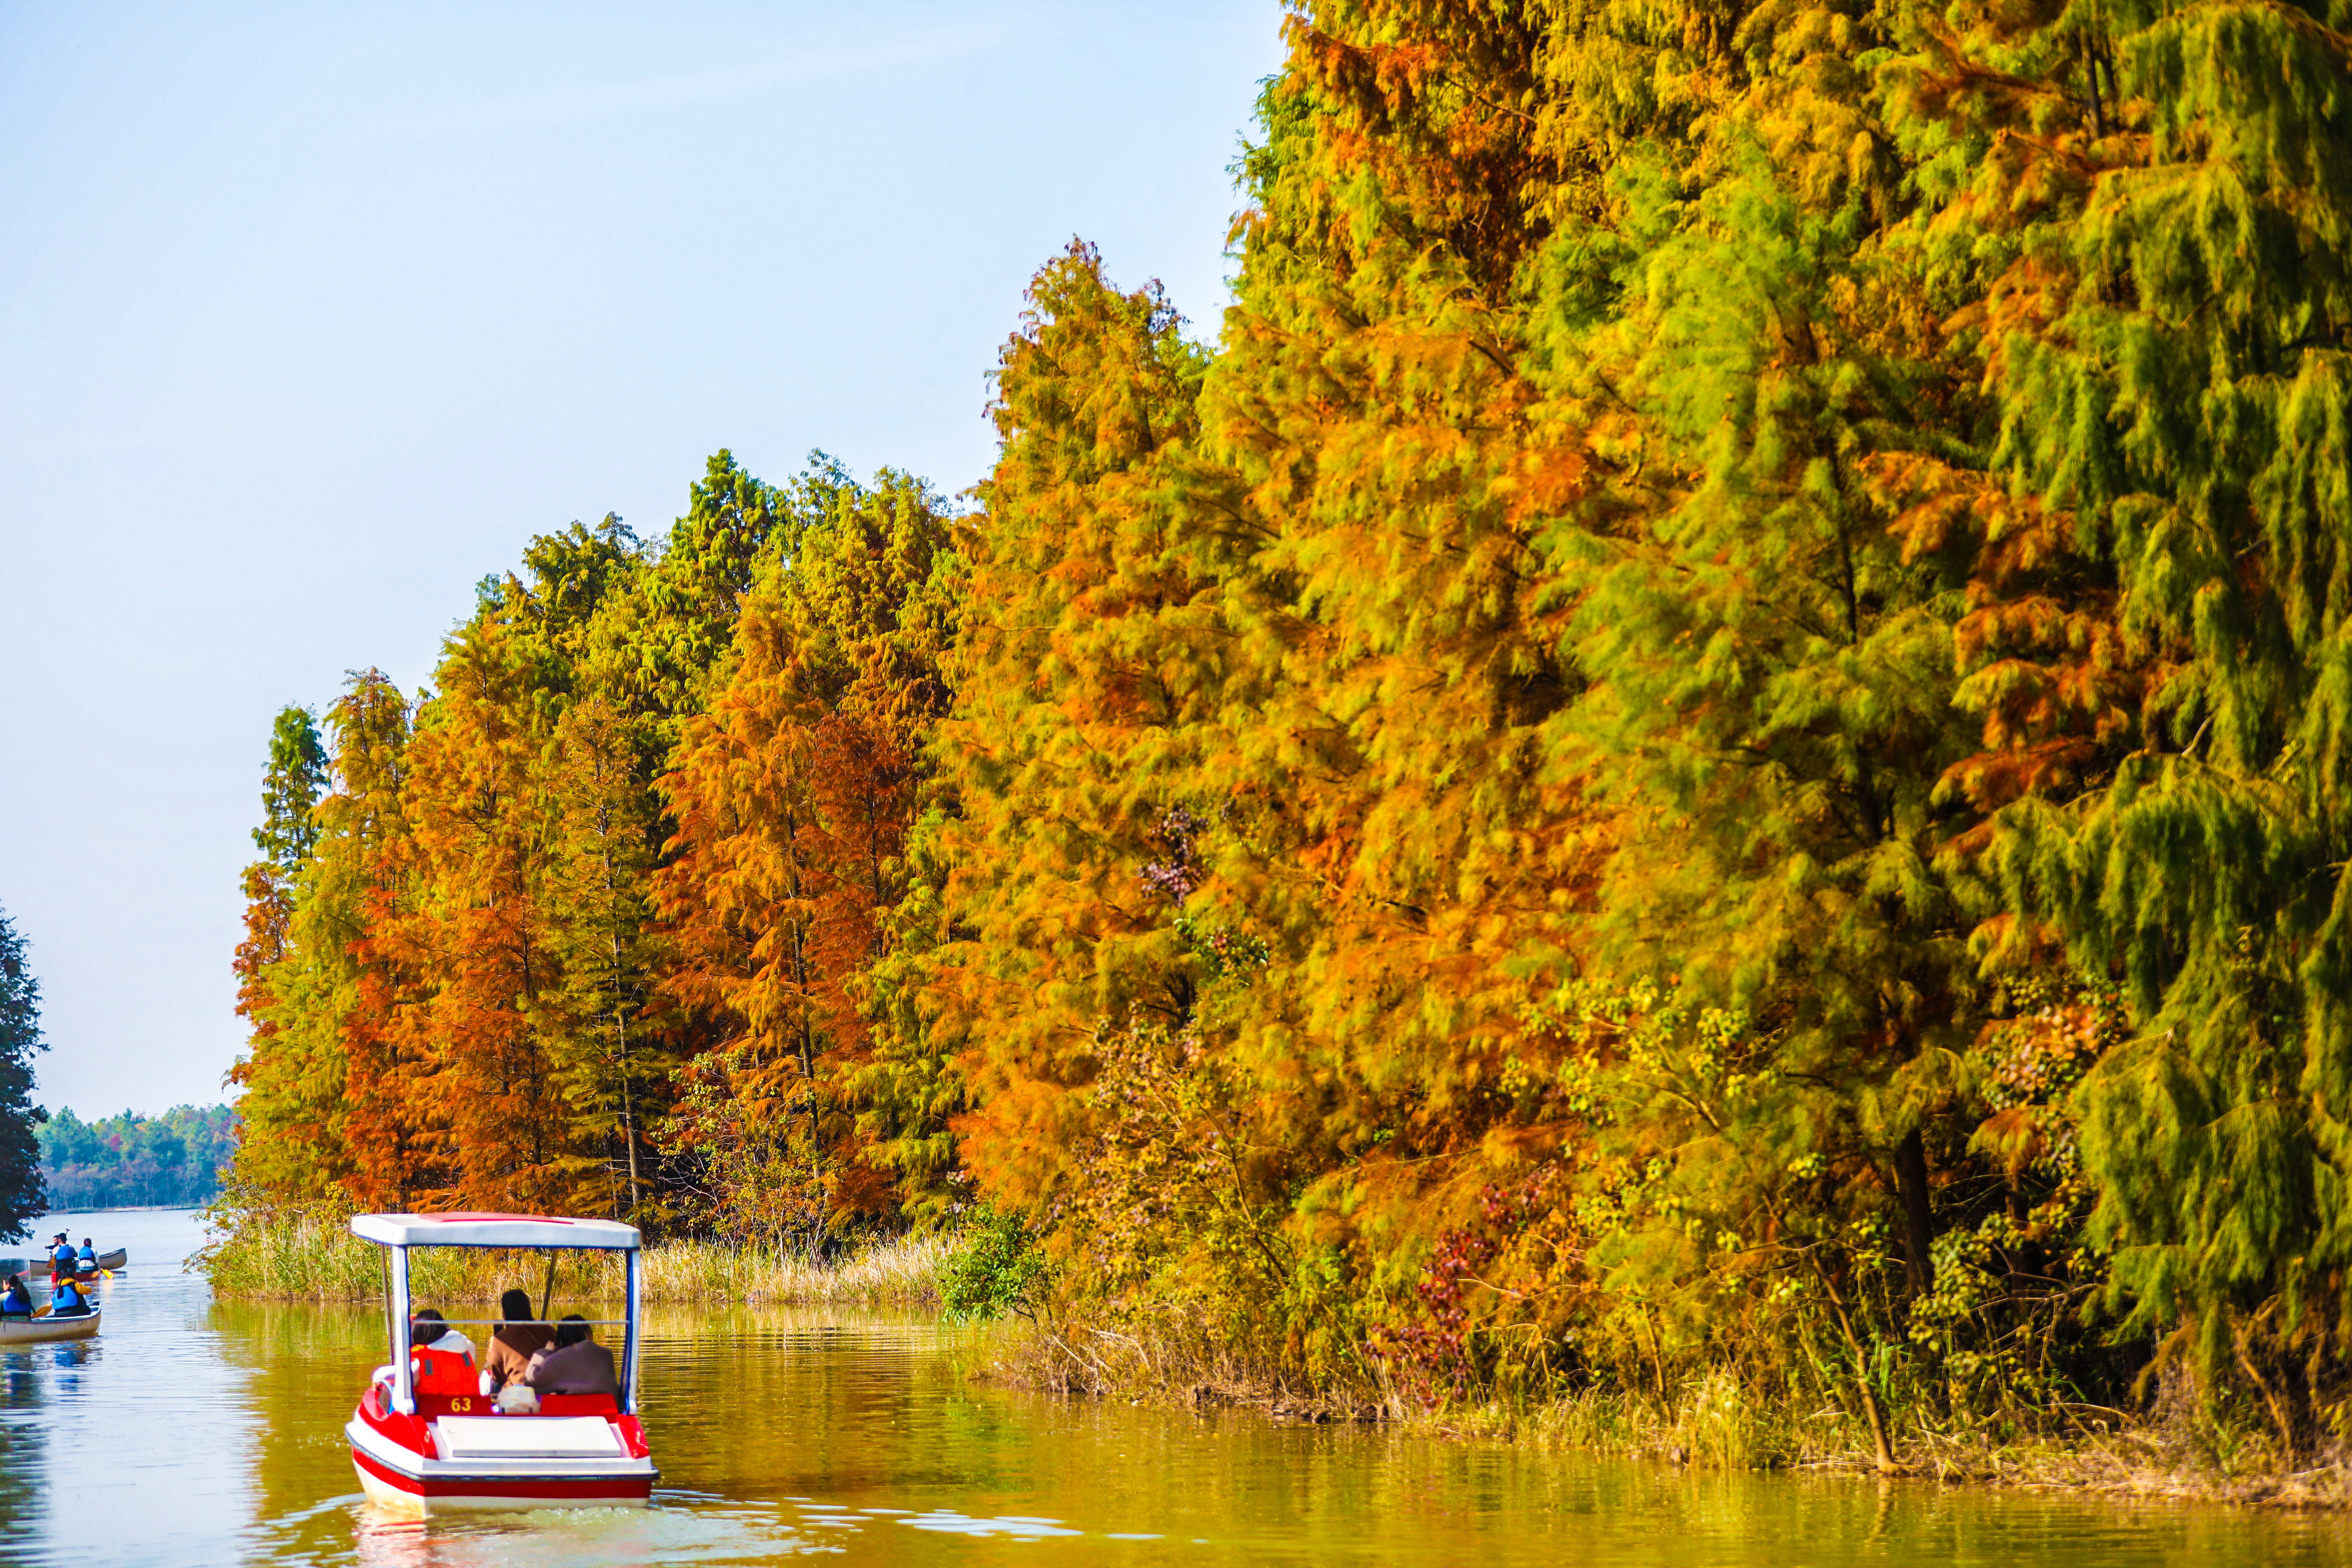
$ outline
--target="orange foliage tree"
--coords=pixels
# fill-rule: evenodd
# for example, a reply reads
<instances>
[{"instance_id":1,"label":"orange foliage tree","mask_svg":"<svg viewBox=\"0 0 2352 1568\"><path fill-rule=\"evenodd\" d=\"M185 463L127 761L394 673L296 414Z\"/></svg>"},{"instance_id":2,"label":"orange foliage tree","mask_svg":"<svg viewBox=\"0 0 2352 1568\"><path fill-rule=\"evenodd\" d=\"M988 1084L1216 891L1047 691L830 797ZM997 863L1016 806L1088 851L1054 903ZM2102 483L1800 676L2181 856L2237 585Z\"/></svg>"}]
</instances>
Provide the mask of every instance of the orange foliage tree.
<instances>
[{"instance_id":1,"label":"orange foliage tree","mask_svg":"<svg viewBox=\"0 0 2352 1568\"><path fill-rule=\"evenodd\" d=\"M947 698L940 664L952 634L958 586L949 520L919 482L886 473L872 490L844 484L766 567L743 605L730 671L704 714L690 721L663 789L678 824L676 858L655 879L677 957L663 984L682 1005L719 1018L724 1042L698 1067L699 1092L676 1136L702 1163L723 1213L742 1232L816 1240L839 1218L886 1212L895 1204L890 1173L867 1154L876 1131L849 1086L873 1061L871 994L860 985L888 938L887 915L907 894L907 840L925 771L918 749Z\"/></svg>"}]
</instances>

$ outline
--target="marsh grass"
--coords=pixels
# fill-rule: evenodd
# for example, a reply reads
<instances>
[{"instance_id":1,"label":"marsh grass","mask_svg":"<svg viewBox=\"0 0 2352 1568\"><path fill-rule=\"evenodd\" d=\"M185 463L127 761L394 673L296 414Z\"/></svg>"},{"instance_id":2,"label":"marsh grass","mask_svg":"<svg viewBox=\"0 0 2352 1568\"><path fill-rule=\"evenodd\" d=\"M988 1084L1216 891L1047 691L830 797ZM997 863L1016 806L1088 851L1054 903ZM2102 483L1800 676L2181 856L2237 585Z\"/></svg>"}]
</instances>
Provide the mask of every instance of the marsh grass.
<instances>
[{"instance_id":1,"label":"marsh grass","mask_svg":"<svg viewBox=\"0 0 2352 1568\"><path fill-rule=\"evenodd\" d=\"M893 1308L932 1308L940 1300L940 1273L952 1245L937 1235L888 1238L842 1259L819 1261L793 1255L688 1240L656 1244L641 1255L641 1292L646 1303L665 1305L727 1301ZM209 1217L215 1239L191 1261L223 1298L257 1300L380 1301L385 1297L387 1250L350 1235L346 1217L320 1211L216 1211ZM411 1297L421 1303L493 1302L508 1288L525 1288L536 1297L547 1288L549 1254L527 1249L418 1248L411 1252ZM610 1253L575 1251L554 1253L553 1294L560 1301L618 1301L625 1289L619 1257Z\"/></svg>"},{"instance_id":2,"label":"marsh grass","mask_svg":"<svg viewBox=\"0 0 2352 1568\"><path fill-rule=\"evenodd\" d=\"M1548 1451L1643 1459L1714 1472L1788 1469L1868 1472L1875 1468L1871 1432L1862 1415L1835 1403L1798 1404L1764 1397L1725 1369L1705 1370L1664 1395L1592 1387L1524 1401L1412 1403L1375 1384L1305 1389L1268 1376L1252 1359L1181 1333L1113 1331L1048 1315L992 1342L985 1378L1076 1394L1152 1403L1247 1408L1281 1422L1376 1421L1432 1436L1505 1440ZM2340 1452L2318 1466L2293 1469L2252 1413L2162 1398L2145 1413L2067 1405L2056 1423L2000 1425L1956 1418L1921 1401L1889 1409L1901 1474L1905 1479L2295 1508L2342 1509L2352 1505L2352 1456Z\"/></svg>"},{"instance_id":3,"label":"marsh grass","mask_svg":"<svg viewBox=\"0 0 2352 1568\"><path fill-rule=\"evenodd\" d=\"M819 1304L877 1308L937 1307L940 1300L940 1271L953 1251L951 1240L935 1234L887 1238L843 1259L821 1261L789 1253L739 1249L698 1240L660 1244L645 1253L643 1290L648 1301L684 1301L711 1299L782 1304Z\"/></svg>"}]
</instances>

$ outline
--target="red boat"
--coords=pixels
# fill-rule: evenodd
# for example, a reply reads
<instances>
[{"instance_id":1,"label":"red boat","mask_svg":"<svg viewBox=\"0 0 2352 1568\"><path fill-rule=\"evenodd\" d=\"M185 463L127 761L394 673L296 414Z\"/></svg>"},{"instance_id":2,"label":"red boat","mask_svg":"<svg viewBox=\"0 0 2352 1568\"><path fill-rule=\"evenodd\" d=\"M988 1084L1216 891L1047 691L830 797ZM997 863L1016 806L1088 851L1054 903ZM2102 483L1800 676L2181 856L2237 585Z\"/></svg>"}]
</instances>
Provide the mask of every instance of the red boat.
<instances>
[{"instance_id":1,"label":"red boat","mask_svg":"<svg viewBox=\"0 0 2352 1568\"><path fill-rule=\"evenodd\" d=\"M647 1506L656 1474L636 1410L639 1340L638 1231L613 1221L494 1214L362 1215L352 1221L353 1234L388 1248L391 1361L377 1372L346 1428L359 1480L371 1501L412 1514L457 1510ZM624 1346L614 1362L619 1394L542 1394L533 1414L506 1414L486 1394L455 1392L446 1378L436 1379L444 1392L419 1387L418 1364L412 1350L408 1251L424 1247L615 1250L624 1254L626 1316L593 1326L621 1328ZM450 1327L491 1326L490 1320L448 1320Z\"/></svg>"}]
</instances>

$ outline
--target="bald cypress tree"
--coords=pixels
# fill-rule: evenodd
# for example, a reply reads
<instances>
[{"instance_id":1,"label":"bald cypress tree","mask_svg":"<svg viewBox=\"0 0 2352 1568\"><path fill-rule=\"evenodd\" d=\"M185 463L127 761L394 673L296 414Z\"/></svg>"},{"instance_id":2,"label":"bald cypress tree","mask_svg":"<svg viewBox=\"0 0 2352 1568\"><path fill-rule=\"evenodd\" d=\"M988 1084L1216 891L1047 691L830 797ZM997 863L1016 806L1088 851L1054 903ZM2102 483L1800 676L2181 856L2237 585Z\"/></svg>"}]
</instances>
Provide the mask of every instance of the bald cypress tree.
<instances>
[{"instance_id":1,"label":"bald cypress tree","mask_svg":"<svg viewBox=\"0 0 2352 1568\"><path fill-rule=\"evenodd\" d=\"M1075 245L1032 280L1024 325L1001 353L993 409L1003 449L985 494L989 523L974 537L973 603L960 650L959 707L945 730L960 816L943 829L955 858L950 904L970 939L940 955L984 1110L965 1140L1006 1201L1036 1199L1067 1179L1077 1141L1094 1037L1104 1021L1138 1014L1181 1023L1191 984L1179 942L1138 870L1155 858L1153 833L1169 809L1183 801L1201 721L1217 696L1223 623L1203 560L1219 554L1218 531L1186 527L1171 507L1172 451L1196 433L1201 352L1182 340L1180 319L1155 288L1118 291L1092 247Z\"/></svg>"},{"instance_id":2,"label":"bald cypress tree","mask_svg":"<svg viewBox=\"0 0 2352 1568\"><path fill-rule=\"evenodd\" d=\"M2135 1037L2101 1064L2082 1089L2084 1158L2098 1184L2097 1237L2116 1251L2110 1306L2254 1393L2291 1453L2315 1441L2352 1350L2352 66L2346 6L2208 3L1987 15L1926 50L1903 88L1908 135L1969 139L1990 149L1948 201L1948 251L1979 257L1990 273L1975 319L1999 428L1978 474L1947 480L1938 535L1969 551L1975 610L1960 626L1964 704L1984 718L1986 747L1956 778L2006 806L1992 849L2011 945L2054 928L2076 960L2126 982Z\"/></svg>"},{"instance_id":3,"label":"bald cypress tree","mask_svg":"<svg viewBox=\"0 0 2352 1568\"><path fill-rule=\"evenodd\" d=\"M252 833L262 858L245 868L246 928L232 964L238 979L237 1012L251 1026L249 1050L233 1066L227 1078L247 1096L235 1183L248 1195L282 1194L288 1184L300 1184L313 1162L308 1150L289 1164L258 1145L247 1152L244 1127L269 1128L284 1108L274 1102L291 1085L271 1079L284 1054L273 1037L289 1024L302 1025L284 1005L288 990L299 988L300 979L288 965L295 910L321 832L314 812L329 783L328 758L312 713L300 705L288 705L274 720L265 771L262 825ZM317 1110L315 1102L294 1111L295 1118L307 1121Z\"/></svg>"}]
</instances>

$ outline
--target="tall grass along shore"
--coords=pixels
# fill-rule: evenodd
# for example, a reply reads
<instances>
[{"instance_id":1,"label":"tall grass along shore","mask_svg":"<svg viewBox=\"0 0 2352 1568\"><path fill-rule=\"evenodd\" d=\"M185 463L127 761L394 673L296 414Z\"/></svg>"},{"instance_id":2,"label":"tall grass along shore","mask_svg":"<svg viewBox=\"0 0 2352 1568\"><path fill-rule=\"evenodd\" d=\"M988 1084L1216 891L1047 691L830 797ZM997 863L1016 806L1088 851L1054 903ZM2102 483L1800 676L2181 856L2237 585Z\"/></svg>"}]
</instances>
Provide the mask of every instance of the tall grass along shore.
<instances>
[{"instance_id":1,"label":"tall grass along shore","mask_svg":"<svg viewBox=\"0 0 2352 1568\"><path fill-rule=\"evenodd\" d=\"M930 1310L940 1305L940 1272L950 1245L939 1236L912 1235L880 1240L837 1259L817 1260L783 1251L686 1239L657 1243L641 1254L641 1292L650 1304L734 1302ZM325 1211L257 1210L213 1213L215 1239L194 1261L219 1295L232 1299L333 1301L380 1300L385 1289L385 1249L351 1235L346 1216ZM502 1249L424 1248L411 1252L411 1289L418 1300L488 1300L516 1284L543 1289L548 1254ZM581 1251L555 1254L554 1287L560 1299L618 1299L623 1289L620 1265L612 1254Z\"/></svg>"},{"instance_id":2,"label":"tall grass along shore","mask_svg":"<svg viewBox=\"0 0 2352 1568\"><path fill-rule=\"evenodd\" d=\"M1243 1336L1210 1334L1178 1309L1155 1324L1106 1323L1043 1297L1024 1311L1023 1328L997 1342L986 1378L1080 1397L1255 1411L1277 1423L1380 1422L1433 1436L1510 1441L1549 1451L1634 1458L1718 1471L1787 1469L1891 1473L1909 1479L2297 1509L2352 1508L2352 1468L2341 1457L2297 1466L2257 1413L2211 1397L2185 1367L2175 1365L2151 1379L2142 1405L2131 1411L2078 1403L1990 1420L1949 1410L1921 1387L1888 1386L1879 1410L1896 1464L1886 1471L1871 1423L1830 1390L1761 1386L1722 1367L1700 1367L1658 1389L1552 1385L1475 1400L1402 1387L1374 1366L1363 1380L1330 1379L1306 1385L1286 1377L1268 1346Z\"/></svg>"}]
</instances>

